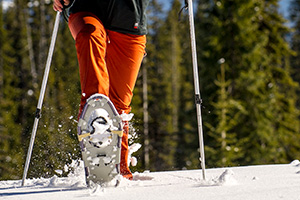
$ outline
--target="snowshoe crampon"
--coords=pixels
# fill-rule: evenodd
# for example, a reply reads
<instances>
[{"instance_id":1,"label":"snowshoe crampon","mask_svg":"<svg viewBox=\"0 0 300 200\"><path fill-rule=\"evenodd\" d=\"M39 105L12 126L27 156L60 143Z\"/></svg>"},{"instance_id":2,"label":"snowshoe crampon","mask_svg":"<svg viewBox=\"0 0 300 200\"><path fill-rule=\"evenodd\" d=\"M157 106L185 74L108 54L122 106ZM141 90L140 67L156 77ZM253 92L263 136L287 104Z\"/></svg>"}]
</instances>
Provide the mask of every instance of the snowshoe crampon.
<instances>
[{"instance_id":1,"label":"snowshoe crampon","mask_svg":"<svg viewBox=\"0 0 300 200\"><path fill-rule=\"evenodd\" d=\"M120 159L122 135L123 134L122 125L122 121L113 104L106 95L99 94L95 94L88 99L80 116L78 124L78 138L81 146L82 156L85 165L86 179L88 186L91 181L98 184L103 184L112 181L120 172Z\"/></svg>"}]
</instances>

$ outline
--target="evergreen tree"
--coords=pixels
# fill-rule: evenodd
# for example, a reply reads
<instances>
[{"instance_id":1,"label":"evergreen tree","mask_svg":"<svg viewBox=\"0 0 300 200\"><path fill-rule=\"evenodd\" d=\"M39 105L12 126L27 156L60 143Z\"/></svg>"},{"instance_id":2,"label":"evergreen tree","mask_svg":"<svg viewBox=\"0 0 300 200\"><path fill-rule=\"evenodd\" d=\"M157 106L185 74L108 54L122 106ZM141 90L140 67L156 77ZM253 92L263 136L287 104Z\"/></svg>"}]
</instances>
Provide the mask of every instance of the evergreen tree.
<instances>
[{"instance_id":1,"label":"evergreen tree","mask_svg":"<svg viewBox=\"0 0 300 200\"><path fill-rule=\"evenodd\" d=\"M295 106L295 88L297 87L290 77L288 62L283 62L291 53L283 37L288 30L284 25L283 17L278 14L277 1L254 1L241 1L199 1L198 17L200 18L198 26L201 30L199 37L203 39L200 58L201 62L206 68L203 73L204 81L204 96L208 96L208 102L213 102L210 106L212 113L208 119L209 123L205 125L210 128L208 134L207 143L208 157L212 157L213 164L208 158L208 165L218 166L226 163L215 163L223 158L232 159L227 164L251 164L275 162L287 162L290 152L284 149L287 144L292 149L298 147L294 142L291 146L287 141L286 134L291 137L291 133L297 133L297 128L287 127L287 121L297 124L297 110ZM217 61L220 57L225 59L226 80L215 82L219 73L219 67ZM227 140L223 143L222 134L226 133ZM233 152L224 153L224 148ZM288 100L281 97L289 96Z\"/></svg>"},{"instance_id":2,"label":"evergreen tree","mask_svg":"<svg viewBox=\"0 0 300 200\"><path fill-rule=\"evenodd\" d=\"M162 147L162 138L163 134L161 130L161 126L163 117L160 113L162 108L166 102L164 102L164 88L162 88L162 82L161 82L163 75L161 63L159 61L160 56L159 49L160 51L159 43L159 39L161 36L160 28L162 23L160 18L156 18L162 13L161 6L157 1L151 1L149 6L150 14L153 10L154 14L149 16L149 32L147 38L148 43L147 46L147 56L145 59L145 63L143 67L147 67L148 83L148 97L149 129L149 133L150 153L150 164L149 168L154 171L160 168L160 163L162 163L162 158L158 155Z\"/></svg>"},{"instance_id":3,"label":"evergreen tree","mask_svg":"<svg viewBox=\"0 0 300 200\"><path fill-rule=\"evenodd\" d=\"M172 6L165 19L162 25L157 28L155 33L151 38L151 51L149 54L149 95L149 112L150 118L149 133L151 138L150 142L153 153L151 157L155 162L153 167L157 170L177 169L187 167L195 167L192 153L190 152L196 152L195 141L197 137L196 125L192 124L196 121L196 115L193 115L195 110L194 105L194 96L192 84L192 71L189 32L188 21L184 12L182 15L182 22L178 22L178 14L182 6L181 1L174 0ZM194 157L197 160L198 155ZM200 162L196 161L197 165Z\"/></svg>"},{"instance_id":4,"label":"evergreen tree","mask_svg":"<svg viewBox=\"0 0 300 200\"><path fill-rule=\"evenodd\" d=\"M300 83L300 28L299 30L300 22L300 17L299 13L300 9L300 2L296 0L292 0L290 4L290 20L294 30L295 30L292 35L291 43L291 47L292 49L295 53L296 54L292 56L290 60L291 64L292 71L291 71L293 78L296 82ZM298 99L297 105L299 109L300 107L300 100L299 95L300 97L300 93L299 89L297 93Z\"/></svg>"},{"instance_id":5,"label":"evergreen tree","mask_svg":"<svg viewBox=\"0 0 300 200\"><path fill-rule=\"evenodd\" d=\"M217 92L218 98L216 103L212 103L215 109L216 119L219 121L216 127L210 126L212 125L208 123L204 123L209 127L210 132L208 132L216 142L213 148L207 147L208 152L213 155L210 159L210 161L214 161L215 165L220 166L226 166L238 164L234 162L241 156L240 151L241 147L238 143L236 133L232 131L242 113L247 113L243 107L240 102L233 99L230 96L228 89L230 85L230 81L226 81L225 68L225 60L221 58L218 63L220 64L220 73L215 81L216 86L218 87Z\"/></svg>"},{"instance_id":6,"label":"evergreen tree","mask_svg":"<svg viewBox=\"0 0 300 200\"><path fill-rule=\"evenodd\" d=\"M148 9L148 25L147 44L146 49L147 55L144 59L142 69L146 68L147 74L147 93L148 103L147 101L148 109L148 134L149 134L147 139L143 134L143 140L148 139L148 147L143 146L144 153L148 153L147 157L148 156L150 161L147 166L146 160L144 160L144 166L153 171L157 170L157 158L158 150L160 146L160 140L158 137L158 132L159 115L156 115L160 109L160 104L163 103L158 101L162 96L163 98L163 93L159 92L160 82L161 78L160 67L157 63L158 57L158 40L159 36L158 31L162 23L161 14L162 16L162 8L157 0L151 0ZM137 101L137 96L134 96L132 105L135 116L138 112L142 113L140 109L144 107L141 102L142 96L142 90L141 79L146 77L142 77L138 79L135 91L139 90L140 97L138 100L140 104L135 104ZM139 131L143 130L144 133L144 127Z\"/></svg>"},{"instance_id":7,"label":"evergreen tree","mask_svg":"<svg viewBox=\"0 0 300 200\"><path fill-rule=\"evenodd\" d=\"M299 149L299 143L294 141L299 141L299 112L296 107L296 101L297 97L295 91L299 86L292 80L291 75L290 67L288 59L291 54L288 44L284 39L285 36L290 30L284 25L285 21L282 16L278 12L278 1L267 1L256 6L260 6L260 10L258 18L258 29L257 33L266 37L262 53L265 56L260 65L255 68L257 74L254 81L260 85L255 93L252 91L252 97L259 97L259 101L256 102L257 107L252 114L258 122L254 125L258 128L252 142L257 141L249 148L255 150L248 157L252 157L254 163L278 163L289 162L297 154L295 149ZM242 79L243 85L248 88L245 84L250 84ZM256 156L258 151L261 156ZM257 147L256 150L252 147ZM251 69L249 73L251 74Z\"/></svg>"},{"instance_id":8,"label":"evergreen tree","mask_svg":"<svg viewBox=\"0 0 300 200\"><path fill-rule=\"evenodd\" d=\"M179 100L177 105L179 109L178 128L178 137L176 153L175 160L176 158L176 168L183 169L197 169L200 167L199 156L199 147L198 126L196 109L195 104L194 76L192 61L191 43L190 32L190 28L187 10L183 10L179 16L179 20L180 20L178 25L180 42L181 54L180 71L179 75L180 79L180 89L179 93L180 95ZM198 66L201 71L203 66ZM182 8L185 5L181 5ZM197 44L199 40L198 38Z\"/></svg>"},{"instance_id":9,"label":"evergreen tree","mask_svg":"<svg viewBox=\"0 0 300 200\"><path fill-rule=\"evenodd\" d=\"M235 153L239 148L236 139L236 127L238 118L243 108L240 101L233 97L235 82L238 76L239 68L246 64L242 60L247 57L245 49L243 52L243 40L240 41L239 34L248 34L254 27L248 23L251 22L251 13L247 13L250 2L246 3L229 1L199 1L197 14L196 17L197 27L199 27L198 38L201 38L198 46L201 70L200 75L202 79L201 83L202 87L203 101L205 106L209 113L204 112L203 120L206 127L204 132L207 133L205 138L206 144L207 162L208 166L222 166L228 164L233 164L235 159L242 155ZM224 60L221 64L217 62Z\"/></svg>"},{"instance_id":10,"label":"evergreen tree","mask_svg":"<svg viewBox=\"0 0 300 200\"><path fill-rule=\"evenodd\" d=\"M181 37L180 29L181 31L178 21L178 12L182 6L178 0L174 0L171 8L167 16L164 25L160 28L160 33L164 35L164 37L161 35L159 43L161 47L159 50L161 57L161 68L163 75L161 82L165 98L163 99L164 103L162 105L160 113L163 112L164 116L163 121L165 125L161 127L163 135L162 139L164 147L162 150L160 155L165 165L163 168L166 169L171 169L174 165L176 150L176 145L178 138L178 117L179 102L180 72L180 68L181 58L182 52L180 46L180 35Z\"/></svg>"},{"instance_id":11,"label":"evergreen tree","mask_svg":"<svg viewBox=\"0 0 300 200\"><path fill-rule=\"evenodd\" d=\"M27 70L26 63L27 65L26 54L25 56L26 51L23 38L25 29L22 25L24 21L23 21L21 13L21 2L16 2L16 8L10 8L3 13L3 22L5 22L4 26L1 25L3 42L1 42L2 72L1 101L1 112L0 116L1 130L1 151L3 151L1 158L1 171L0 173L1 179L17 179L21 177L22 166L23 162L22 136L27 128L26 123L28 100L26 97L28 97L28 82L30 82L30 78L26 74Z\"/></svg>"},{"instance_id":12,"label":"evergreen tree","mask_svg":"<svg viewBox=\"0 0 300 200\"><path fill-rule=\"evenodd\" d=\"M6 21L8 15L10 15L9 11L3 13L2 6L2 1L0 7L0 68L0 97L1 101L0 108L0 132L1 130L0 139L0 180L11 178L18 179L18 172L12 169L17 167L20 161L20 157L17 156L18 148L15 147L20 145L19 138L14 135L14 131L18 131L21 132L20 125L16 125L14 117L16 116L17 111L17 107L14 103L15 95L19 93L14 89L17 79L16 75L13 70L10 66L14 63L14 59L8 56L13 52L9 44L7 34L7 29L4 22Z\"/></svg>"}]
</instances>

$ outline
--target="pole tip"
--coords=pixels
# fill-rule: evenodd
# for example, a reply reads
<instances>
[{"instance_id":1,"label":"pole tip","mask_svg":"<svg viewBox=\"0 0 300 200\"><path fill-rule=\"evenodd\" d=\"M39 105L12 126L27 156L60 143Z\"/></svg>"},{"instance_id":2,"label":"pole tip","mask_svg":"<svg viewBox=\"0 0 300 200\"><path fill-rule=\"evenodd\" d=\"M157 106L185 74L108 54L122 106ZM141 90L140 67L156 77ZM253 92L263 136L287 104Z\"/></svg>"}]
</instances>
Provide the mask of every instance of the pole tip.
<instances>
[{"instance_id":1,"label":"pole tip","mask_svg":"<svg viewBox=\"0 0 300 200\"><path fill-rule=\"evenodd\" d=\"M21 186L24 187L25 185L25 180L23 179L21 183Z\"/></svg>"}]
</instances>

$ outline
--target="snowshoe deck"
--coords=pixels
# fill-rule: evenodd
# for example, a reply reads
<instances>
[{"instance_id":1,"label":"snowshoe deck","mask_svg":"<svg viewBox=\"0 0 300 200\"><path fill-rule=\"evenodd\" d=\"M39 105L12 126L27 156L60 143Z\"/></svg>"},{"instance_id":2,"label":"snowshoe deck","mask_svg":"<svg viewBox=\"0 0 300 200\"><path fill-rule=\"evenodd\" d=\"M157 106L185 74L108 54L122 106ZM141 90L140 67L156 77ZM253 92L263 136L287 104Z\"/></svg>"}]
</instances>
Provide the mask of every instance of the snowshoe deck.
<instances>
[{"instance_id":1,"label":"snowshoe deck","mask_svg":"<svg viewBox=\"0 0 300 200\"><path fill-rule=\"evenodd\" d=\"M86 179L88 186L90 182L102 184L109 182L120 173L120 159L122 135L123 134L122 125L122 121L113 104L106 95L99 94L95 94L88 99L80 116L78 124L78 138L81 146L82 156L85 165Z\"/></svg>"}]
</instances>

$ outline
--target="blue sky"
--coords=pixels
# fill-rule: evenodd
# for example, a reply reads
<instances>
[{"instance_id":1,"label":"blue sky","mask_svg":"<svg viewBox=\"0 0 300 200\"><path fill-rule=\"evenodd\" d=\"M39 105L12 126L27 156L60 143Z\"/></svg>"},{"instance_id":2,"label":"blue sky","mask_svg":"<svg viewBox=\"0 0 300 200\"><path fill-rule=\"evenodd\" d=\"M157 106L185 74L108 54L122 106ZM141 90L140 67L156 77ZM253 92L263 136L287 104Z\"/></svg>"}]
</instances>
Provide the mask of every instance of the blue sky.
<instances>
[{"instance_id":1,"label":"blue sky","mask_svg":"<svg viewBox=\"0 0 300 200\"><path fill-rule=\"evenodd\" d=\"M280 12L282 12L287 18L288 13L289 5L292 0L280 0L279 2L280 8ZM166 10L170 8L170 3L171 5L172 0L159 0L164 6ZM184 0L182 0L182 5L184 2Z\"/></svg>"},{"instance_id":2,"label":"blue sky","mask_svg":"<svg viewBox=\"0 0 300 200\"><path fill-rule=\"evenodd\" d=\"M284 13L283 14L287 17L290 4L292 0L280 0L279 3L280 7L280 11Z\"/></svg>"}]
</instances>

